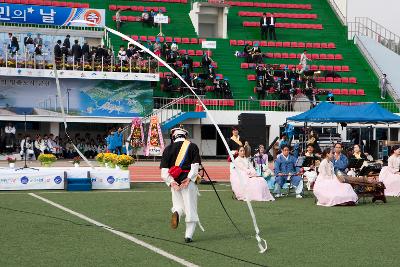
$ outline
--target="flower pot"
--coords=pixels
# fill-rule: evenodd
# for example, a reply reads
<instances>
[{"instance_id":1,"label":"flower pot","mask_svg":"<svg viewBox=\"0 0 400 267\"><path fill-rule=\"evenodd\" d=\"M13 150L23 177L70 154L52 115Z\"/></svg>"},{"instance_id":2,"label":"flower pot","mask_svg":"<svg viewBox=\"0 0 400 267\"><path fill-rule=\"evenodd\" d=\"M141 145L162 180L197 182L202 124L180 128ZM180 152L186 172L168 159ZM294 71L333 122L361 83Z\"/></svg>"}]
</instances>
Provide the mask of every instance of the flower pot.
<instances>
[{"instance_id":1,"label":"flower pot","mask_svg":"<svg viewBox=\"0 0 400 267\"><path fill-rule=\"evenodd\" d=\"M76 168L80 167L79 163L74 163L74 167Z\"/></svg>"},{"instance_id":2,"label":"flower pot","mask_svg":"<svg viewBox=\"0 0 400 267\"><path fill-rule=\"evenodd\" d=\"M10 162L9 164L9 168L12 169L16 168L15 167L15 163L14 162Z\"/></svg>"}]
</instances>

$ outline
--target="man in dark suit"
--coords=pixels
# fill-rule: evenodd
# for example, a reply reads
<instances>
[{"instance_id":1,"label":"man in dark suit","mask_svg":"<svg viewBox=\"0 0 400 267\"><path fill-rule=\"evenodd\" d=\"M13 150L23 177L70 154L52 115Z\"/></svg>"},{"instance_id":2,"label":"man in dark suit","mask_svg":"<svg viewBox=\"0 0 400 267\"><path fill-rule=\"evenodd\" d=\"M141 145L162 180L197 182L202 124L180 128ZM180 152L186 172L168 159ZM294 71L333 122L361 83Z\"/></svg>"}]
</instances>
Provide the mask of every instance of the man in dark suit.
<instances>
[{"instance_id":1,"label":"man in dark suit","mask_svg":"<svg viewBox=\"0 0 400 267\"><path fill-rule=\"evenodd\" d=\"M85 61L89 61L90 60L89 57L90 49L88 44L87 41L85 41L82 47L82 54L85 58Z\"/></svg>"},{"instance_id":2,"label":"man in dark suit","mask_svg":"<svg viewBox=\"0 0 400 267\"><path fill-rule=\"evenodd\" d=\"M82 55L82 49L78 42L78 40L75 40L71 50L72 55L74 58L75 62L78 62L80 59Z\"/></svg>"},{"instance_id":3,"label":"man in dark suit","mask_svg":"<svg viewBox=\"0 0 400 267\"><path fill-rule=\"evenodd\" d=\"M67 35L63 43L63 46L67 48L69 50L71 47L70 42L69 38L70 40L70 35Z\"/></svg>"},{"instance_id":4,"label":"man in dark suit","mask_svg":"<svg viewBox=\"0 0 400 267\"><path fill-rule=\"evenodd\" d=\"M54 56L57 62L58 59L58 61L61 60L62 56L61 44L61 40L58 40L55 46L54 47Z\"/></svg>"},{"instance_id":5,"label":"man in dark suit","mask_svg":"<svg viewBox=\"0 0 400 267\"><path fill-rule=\"evenodd\" d=\"M265 12L264 14L263 12L263 15L260 20L261 39L263 39L267 40L268 38L267 34L268 32L268 19Z\"/></svg>"},{"instance_id":6,"label":"man in dark suit","mask_svg":"<svg viewBox=\"0 0 400 267\"><path fill-rule=\"evenodd\" d=\"M272 41L272 36L273 36L275 41L277 40L275 30L276 22L276 18L275 18L273 13L272 12L270 17L268 17L268 27L269 37Z\"/></svg>"}]
</instances>

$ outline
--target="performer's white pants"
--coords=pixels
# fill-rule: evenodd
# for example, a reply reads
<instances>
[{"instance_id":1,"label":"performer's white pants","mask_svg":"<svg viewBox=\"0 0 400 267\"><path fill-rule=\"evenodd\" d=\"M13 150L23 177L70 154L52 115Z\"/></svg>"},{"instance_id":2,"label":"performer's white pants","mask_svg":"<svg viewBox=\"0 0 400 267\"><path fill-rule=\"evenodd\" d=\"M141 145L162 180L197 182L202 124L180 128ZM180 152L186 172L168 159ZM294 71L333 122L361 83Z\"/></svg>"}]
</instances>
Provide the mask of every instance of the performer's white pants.
<instances>
[{"instance_id":1,"label":"performer's white pants","mask_svg":"<svg viewBox=\"0 0 400 267\"><path fill-rule=\"evenodd\" d=\"M180 218L185 215L186 229L185 237L192 238L194 232L196 227L196 225L199 220L197 210L197 206L198 190L196 184L191 181L187 188L176 191L171 187L172 197L172 202L173 206L171 210L173 214L175 211L178 212Z\"/></svg>"}]
</instances>

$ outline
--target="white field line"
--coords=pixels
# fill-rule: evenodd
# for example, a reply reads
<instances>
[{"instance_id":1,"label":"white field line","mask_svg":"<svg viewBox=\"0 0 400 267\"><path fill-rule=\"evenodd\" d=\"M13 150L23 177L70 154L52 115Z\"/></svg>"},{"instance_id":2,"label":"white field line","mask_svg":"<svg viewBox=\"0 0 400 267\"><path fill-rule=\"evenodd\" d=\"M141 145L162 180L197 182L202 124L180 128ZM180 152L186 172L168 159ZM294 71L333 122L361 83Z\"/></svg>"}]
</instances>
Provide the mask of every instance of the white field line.
<instances>
[{"instance_id":1,"label":"white field line","mask_svg":"<svg viewBox=\"0 0 400 267\"><path fill-rule=\"evenodd\" d=\"M163 192L170 193L170 191L168 190L152 190L148 191L138 190L129 190L124 191L114 190L105 190L85 191L70 191L60 190L58 191L40 191L40 194L87 194L108 193L156 193ZM0 191L0 195L16 195L27 194L26 192L22 191L12 192L4 191ZM199 190L199 192L214 192L214 190ZM230 192L233 190L216 190L219 192Z\"/></svg>"},{"instance_id":2,"label":"white field line","mask_svg":"<svg viewBox=\"0 0 400 267\"><path fill-rule=\"evenodd\" d=\"M184 266L191 267L199 267L195 264L190 262L171 254L163 250L127 234L114 229L108 226L90 218L82 214L67 208L61 205L44 198L33 193L29 193L29 195L49 204L57 208L62 210L90 223L100 227L114 234L130 241L136 244L146 248L162 256L178 263Z\"/></svg>"}]
</instances>

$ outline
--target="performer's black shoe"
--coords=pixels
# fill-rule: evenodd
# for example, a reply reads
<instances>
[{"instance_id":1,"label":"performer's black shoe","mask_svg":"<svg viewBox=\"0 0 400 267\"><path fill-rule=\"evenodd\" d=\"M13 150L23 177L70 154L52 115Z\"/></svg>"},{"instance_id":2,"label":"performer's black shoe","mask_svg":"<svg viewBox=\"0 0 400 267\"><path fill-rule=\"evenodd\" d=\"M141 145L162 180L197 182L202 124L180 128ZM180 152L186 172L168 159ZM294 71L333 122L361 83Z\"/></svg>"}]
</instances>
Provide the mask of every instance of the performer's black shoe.
<instances>
[{"instance_id":1,"label":"performer's black shoe","mask_svg":"<svg viewBox=\"0 0 400 267\"><path fill-rule=\"evenodd\" d=\"M184 241L185 239L185 243L190 243L194 241L190 238L185 238Z\"/></svg>"},{"instance_id":2,"label":"performer's black shoe","mask_svg":"<svg viewBox=\"0 0 400 267\"><path fill-rule=\"evenodd\" d=\"M171 220L171 227L172 229L176 229L178 227L179 223L179 216L178 212L175 211L172 215Z\"/></svg>"}]
</instances>

